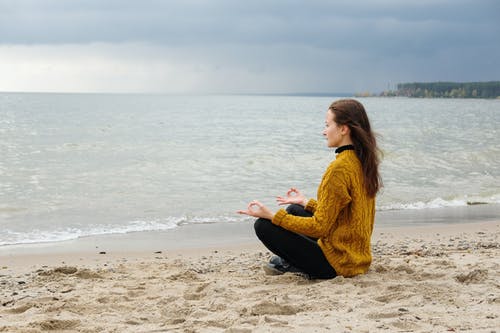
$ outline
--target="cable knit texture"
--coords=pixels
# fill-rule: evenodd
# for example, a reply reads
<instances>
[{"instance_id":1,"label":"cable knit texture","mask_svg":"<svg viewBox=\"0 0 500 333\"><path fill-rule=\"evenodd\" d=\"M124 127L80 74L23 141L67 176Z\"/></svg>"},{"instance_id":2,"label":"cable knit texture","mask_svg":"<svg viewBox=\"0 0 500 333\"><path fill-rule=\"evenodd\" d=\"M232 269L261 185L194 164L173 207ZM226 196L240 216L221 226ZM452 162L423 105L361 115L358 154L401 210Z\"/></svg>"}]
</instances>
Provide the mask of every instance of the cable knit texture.
<instances>
[{"instance_id":1,"label":"cable knit texture","mask_svg":"<svg viewBox=\"0 0 500 333\"><path fill-rule=\"evenodd\" d=\"M318 188L317 201L313 199L309 200L305 208L313 213L313 217L300 217L289 214L283 209L279 210L275 215L272 222L288 230L318 239L318 243L329 262L338 274L347 277L358 275L367 272L372 260L370 239L373 229L375 210L375 199L368 196L364 187L361 163L353 150L346 150L337 155L336 159L328 167Z\"/></svg>"}]
</instances>

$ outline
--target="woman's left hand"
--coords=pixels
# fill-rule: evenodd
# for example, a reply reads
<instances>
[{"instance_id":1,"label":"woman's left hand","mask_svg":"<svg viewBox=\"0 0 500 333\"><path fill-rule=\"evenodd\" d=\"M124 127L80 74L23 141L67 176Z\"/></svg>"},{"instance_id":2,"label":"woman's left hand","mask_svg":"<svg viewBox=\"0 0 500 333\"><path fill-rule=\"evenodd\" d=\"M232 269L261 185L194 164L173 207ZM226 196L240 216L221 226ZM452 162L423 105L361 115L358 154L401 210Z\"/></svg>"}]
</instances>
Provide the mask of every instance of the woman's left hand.
<instances>
[{"instance_id":1,"label":"woman's left hand","mask_svg":"<svg viewBox=\"0 0 500 333\"><path fill-rule=\"evenodd\" d=\"M263 218L271 220L274 216L274 213L270 210L264 205L258 201L254 200L248 204L248 206L246 210L241 210L237 211L238 214L242 214L251 216L259 218Z\"/></svg>"}]
</instances>

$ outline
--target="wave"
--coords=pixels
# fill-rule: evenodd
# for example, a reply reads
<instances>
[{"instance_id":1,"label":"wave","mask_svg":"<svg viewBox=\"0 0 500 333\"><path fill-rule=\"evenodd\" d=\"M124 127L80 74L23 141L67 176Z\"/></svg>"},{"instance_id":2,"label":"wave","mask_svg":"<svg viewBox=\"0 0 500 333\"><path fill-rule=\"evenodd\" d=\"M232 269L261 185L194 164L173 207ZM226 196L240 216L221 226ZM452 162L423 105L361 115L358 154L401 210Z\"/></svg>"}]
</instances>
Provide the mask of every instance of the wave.
<instances>
[{"instance_id":1,"label":"wave","mask_svg":"<svg viewBox=\"0 0 500 333\"><path fill-rule=\"evenodd\" d=\"M383 211L390 210L407 210L430 209L450 207L460 207L476 205L487 204L500 204L500 194L487 197L475 197L471 198L467 197L450 199L448 200L441 198L436 198L432 200L428 201L421 201L406 203L394 203L384 204L377 207L377 210Z\"/></svg>"},{"instance_id":2,"label":"wave","mask_svg":"<svg viewBox=\"0 0 500 333\"><path fill-rule=\"evenodd\" d=\"M236 215L202 216L183 216L160 218L149 220L134 220L121 224L94 225L79 227L71 227L48 230L35 229L28 231L16 231L9 229L4 229L0 235L0 246L60 242L73 240L85 237L118 234L124 234L137 232L164 231L173 229L183 225L193 224L250 222L253 218L247 216L234 214ZM449 207L459 207L484 204L500 204L500 193L489 197L467 197L451 199L447 200L442 198L438 198L427 201L421 201L406 203L399 202L384 204L377 206L377 211L431 209Z\"/></svg>"},{"instance_id":3,"label":"wave","mask_svg":"<svg viewBox=\"0 0 500 333\"><path fill-rule=\"evenodd\" d=\"M159 231L164 231L172 229L185 224L194 224L224 222L235 222L242 221L242 218L238 217L233 218L229 217L192 217L182 216L180 217L170 217L145 221L147 220L137 220L131 221L123 225L95 225L81 228L75 227L71 227L52 230L43 230L35 229L24 232L15 231L7 229L3 231L0 240L0 246L57 242L68 241L84 237L117 234L123 234L136 232Z\"/></svg>"}]
</instances>

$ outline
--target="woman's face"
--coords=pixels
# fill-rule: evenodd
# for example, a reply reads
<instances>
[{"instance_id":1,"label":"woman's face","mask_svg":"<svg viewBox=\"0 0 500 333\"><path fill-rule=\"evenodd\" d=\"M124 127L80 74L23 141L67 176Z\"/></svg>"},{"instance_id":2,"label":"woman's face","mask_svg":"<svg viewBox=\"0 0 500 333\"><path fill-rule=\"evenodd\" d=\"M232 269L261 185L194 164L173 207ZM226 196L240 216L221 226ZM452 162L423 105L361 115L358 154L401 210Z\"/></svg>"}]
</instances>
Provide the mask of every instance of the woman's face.
<instances>
[{"instance_id":1,"label":"woman's face","mask_svg":"<svg viewBox=\"0 0 500 333\"><path fill-rule=\"evenodd\" d=\"M325 124L325 128L323 134L327 140L327 146L331 148L334 147L339 147L343 145L344 137L343 133L344 129L344 126L339 126L334 120L334 115L332 111L328 110L326 114Z\"/></svg>"}]
</instances>

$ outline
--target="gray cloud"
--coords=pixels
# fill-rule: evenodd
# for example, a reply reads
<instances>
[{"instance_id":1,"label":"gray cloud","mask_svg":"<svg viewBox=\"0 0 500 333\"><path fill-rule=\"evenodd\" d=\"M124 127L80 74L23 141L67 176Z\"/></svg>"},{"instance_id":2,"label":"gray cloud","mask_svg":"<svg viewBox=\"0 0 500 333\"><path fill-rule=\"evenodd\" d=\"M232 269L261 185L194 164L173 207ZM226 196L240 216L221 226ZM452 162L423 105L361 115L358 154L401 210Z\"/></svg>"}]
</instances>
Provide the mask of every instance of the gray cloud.
<instances>
[{"instance_id":1,"label":"gray cloud","mask_svg":"<svg viewBox=\"0 0 500 333\"><path fill-rule=\"evenodd\" d=\"M391 0L367 1L260 1L203 1L199 0L173 1L146 0L142 1L98 1L0 0L0 45L94 45L100 43L115 45L153 45L156 51L140 56L153 58L158 57L207 73L206 81L220 81L220 90L227 89L216 74L238 72L241 80L245 82L245 72L253 86L240 85L241 90L248 91L264 86L258 79L275 81L276 90L328 91L335 89L344 91L385 89L388 82L447 80L491 80L500 78L500 42L500 1L439 0L411 2Z\"/></svg>"},{"instance_id":2,"label":"gray cloud","mask_svg":"<svg viewBox=\"0 0 500 333\"><path fill-rule=\"evenodd\" d=\"M497 35L499 31L500 5L498 1L427 1L412 2L390 1L260 1L237 2L233 1L82 1L30 1L0 1L1 42L6 43L72 43L145 41L170 44L257 43L296 43L330 48L334 45L354 44L357 39L360 45L371 40L382 45L395 41L400 42L414 38L422 40L437 41L444 44L465 40L472 36L476 40L486 40Z\"/></svg>"}]
</instances>

